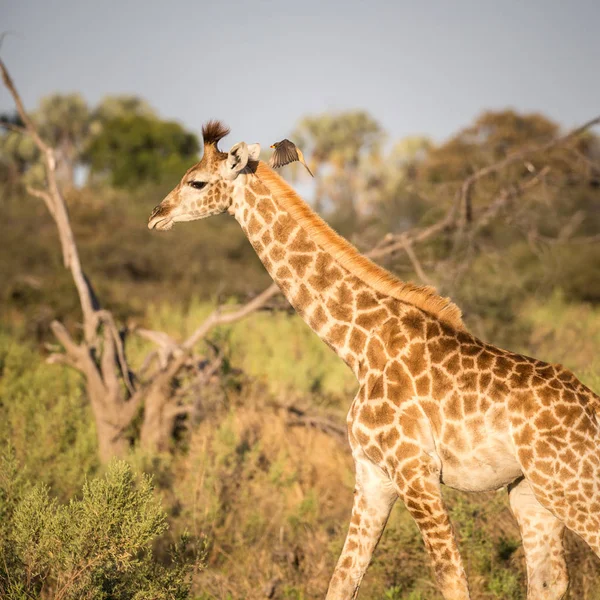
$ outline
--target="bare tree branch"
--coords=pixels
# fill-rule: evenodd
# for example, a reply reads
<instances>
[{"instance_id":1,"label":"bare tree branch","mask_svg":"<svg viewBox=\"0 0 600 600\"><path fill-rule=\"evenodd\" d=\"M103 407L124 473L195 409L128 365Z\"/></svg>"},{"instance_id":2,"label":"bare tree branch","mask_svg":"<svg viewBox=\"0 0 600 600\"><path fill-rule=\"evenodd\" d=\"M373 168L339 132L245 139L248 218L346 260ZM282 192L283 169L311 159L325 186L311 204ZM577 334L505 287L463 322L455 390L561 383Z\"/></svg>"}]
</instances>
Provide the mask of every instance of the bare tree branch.
<instances>
[{"instance_id":1,"label":"bare tree branch","mask_svg":"<svg viewBox=\"0 0 600 600\"><path fill-rule=\"evenodd\" d=\"M27 128L20 125L4 121L0 121L0 127L4 128L11 131L25 135L29 135L30 133Z\"/></svg>"},{"instance_id":2,"label":"bare tree branch","mask_svg":"<svg viewBox=\"0 0 600 600\"><path fill-rule=\"evenodd\" d=\"M66 206L56 179L56 159L53 149L45 143L39 134L36 126L28 114L4 63L0 59L0 71L4 84L13 98L19 115L29 133L42 154L44 160L49 191L48 198L35 194L44 199L57 226L63 254L64 265L71 270L72 276L77 289L83 314L84 333L86 341L90 344L95 343L97 322L94 305L94 295L90 285L82 270L78 252L72 231Z\"/></svg>"},{"instance_id":3,"label":"bare tree branch","mask_svg":"<svg viewBox=\"0 0 600 600\"><path fill-rule=\"evenodd\" d=\"M460 213L459 226L463 226L472 220L471 192L475 183L482 178L490 174L498 171L533 154L545 152L570 140L578 136L592 127L600 123L600 115L577 127L564 135L542 144L534 144L508 155L506 158L493 164L480 169L465 179L458 193L459 197Z\"/></svg>"},{"instance_id":4,"label":"bare tree branch","mask_svg":"<svg viewBox=\"0 0 600 600\"><path fill-rule=\"evenodd\" d=\"M29 194L33 196L41 199L45 202L46 206L52 217L56 220L56 213L53 200L50 194L44 190L37 189L31 186L26 186L26 189Z\"/></svg>"},{"instance_id":5,"label":"bare tree branch","mask_svg":"<svg viewBox=\"0 0 600 600\"><path fill-rule=\"evenodd\" d=\"M280 290L277 284L273 283L260 294L237 310L230 312L222 312L222 309L218 309L213 312L192 334L182 345L182 348L189 350L213 328L219 325L228 324L242 319L263 307L269 299L278 294Z\"/></svg>"}]
</instances>

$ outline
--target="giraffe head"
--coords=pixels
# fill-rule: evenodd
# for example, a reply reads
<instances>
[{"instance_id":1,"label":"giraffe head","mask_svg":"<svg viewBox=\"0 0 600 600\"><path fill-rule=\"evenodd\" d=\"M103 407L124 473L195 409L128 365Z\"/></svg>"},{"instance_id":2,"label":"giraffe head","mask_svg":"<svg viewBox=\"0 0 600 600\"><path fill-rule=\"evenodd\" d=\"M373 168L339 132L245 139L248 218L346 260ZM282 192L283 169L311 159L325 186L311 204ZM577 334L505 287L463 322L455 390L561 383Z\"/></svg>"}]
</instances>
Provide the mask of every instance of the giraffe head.
<instances>
[{"instance_id":1,"label":"giraffe head","mask_svg":"<svg viewBox=\"0 0 600 600\"><path fill-rule=\"evenodd\" d=\"M244 141L234 145L228 153L221 152L216 144L229 133L229 128L217 121L210 121L203 127L204 153L200 162L190 168L184 175L180 182L151 213L148 223L149 229L168 230L178 221L188 221L200 219L227 211L231 206L235 189L234 181L248 166L258 160L260 149L260 144L247 145Z\"/></svg>"}]
</instances>

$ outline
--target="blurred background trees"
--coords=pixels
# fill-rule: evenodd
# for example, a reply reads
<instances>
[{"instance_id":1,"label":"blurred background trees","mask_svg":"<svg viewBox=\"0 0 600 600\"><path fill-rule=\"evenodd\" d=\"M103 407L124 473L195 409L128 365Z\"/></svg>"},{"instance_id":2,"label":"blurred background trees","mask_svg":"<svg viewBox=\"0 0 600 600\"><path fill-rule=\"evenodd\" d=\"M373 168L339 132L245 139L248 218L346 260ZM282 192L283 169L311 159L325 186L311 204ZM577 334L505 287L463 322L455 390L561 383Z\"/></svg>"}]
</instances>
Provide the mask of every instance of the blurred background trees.
<instances>
[{"instance_id":1,"label":"blurred background trees","mask_svg":"<svg viewBox=\"0 0 600 600\"><path fill-rule=\"evenodd\" d=\"M199 148L198 138L177 123L161 119L146 101L136 96L107 96L94 108L90 108L82 95L75 94L56 94L41 99L38 107L31 115L42 137L55 151L59 167L57 178L66 191L92 183L107 183L117 188L130 188L145 183L160 183L178 176L191 163L196 160ZM20 177L29 184L43 182L44 175L38 152L32 140L18 131L7 129L1 139L2 159L7 178L15 181ZM17 114L0 115L0 123L22 125Z\"/></svg>"},{"instance_id":2,"label":"blurred background trees","mask_svg":"<svg viewBox=\"0 0 600 600\"><path fill-rule=\"evenodd\" d=\"M77 93L43 99L31 116L45 140L57 149L57 171L83 264L97 294L120 327L136 389L141 389L178 359L181 369L161 383L160 440L146 433L143 406L129 417L121 433L127 461L139 471L155 475L156 493L166 507L170 532L151 531L160 563L170 563L168 548L184 532L209 541L207 567L191 581L191 598L305 598L322 596L342 542L352 498L351 464L345 441L339 435L355 383L345 368L280 301L236 324L213 326L183 360L182 350L218 304L232 311L266 288L270 280L234 220L224 218L180 226L175 235L157 235L146 230L147 214L198 157L198 138L179 124L160 118L141 97L112 95L91 108ZM568 365L589 385L599 391L600 317L600 140L591 128L565 139L563 129L545 116L505 110L484 112L446 141L437 142L421 134L394 141L366 110L305 116L288 137L302 148L315 176L306 199L341 232L401 278L435 285L461 305L472 333L508 348ZM81 308L69 274L63 268L55 225L41 201L26 194L26 185L45 186L41 155L16 115L2 117L0 165L2 204L0 272L0 436L11 444L21 481L0 472L0 513L14 519L16 507L33 506L52 523L59 511L50 496L61 502L80 494L85 478L104 474L97 438L97 425L83 377L69 366L44 364L59 349L49 324L59 319L74 338L81 338ZM524 598L524 563L517 533L503 494L470 495L448 492L476 599ZM427 563L415 526L402 508L396 509L360 597L395 600L437 599L428 582ZM596 599L600 591L597 561L573 538L568 539L573 598ZM136 589L165 590L168 575L154 562L146 544L143 551L144 581L135 582L103 562L102 575ZM42 572L50 583L69 571L57 564ZM32 563L24 545L11 557L23 568ZM76 542L76 530L63 531L64 548ZM188 590L183 571L177 571L177 590ZM6 527L0 530L0 546L13 540ZM22 533L30 531L35 519L22 519ZM93 350L100 356L108 345L105 337ZM285 178L300 173L292 164L283 171ZM33 481L51 486L51 493L31 486ZM130 397L122 380L119 395Z\"/></svg>"}]
</instances>

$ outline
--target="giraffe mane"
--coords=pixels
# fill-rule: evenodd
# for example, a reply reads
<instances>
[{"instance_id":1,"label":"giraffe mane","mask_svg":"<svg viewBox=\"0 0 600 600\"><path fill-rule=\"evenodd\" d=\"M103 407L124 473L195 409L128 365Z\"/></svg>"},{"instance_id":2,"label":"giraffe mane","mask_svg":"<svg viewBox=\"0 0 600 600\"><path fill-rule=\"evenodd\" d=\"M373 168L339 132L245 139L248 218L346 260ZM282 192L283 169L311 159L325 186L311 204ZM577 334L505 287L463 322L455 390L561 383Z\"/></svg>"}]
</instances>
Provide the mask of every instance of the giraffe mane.
<instances>
[{"instance_id":1,"label":"giraffe mane","mask_svg":"<svg viewBox=\"0 0 600 600\"><path fill-rule=\"evenodd\" d=\"M315 242L324 250L330 253L341 265L376 291L410 304L432 315L457 330L465 330L460 309L448 298L440 296L432 286L419 286L409 282L403 282L389 272L361 254L353 245L335 231L318 215L306 203L282 178L264 163L260 161L256 169L256 173L261 182L269 188L277 202L281 204Z\"/></svg>"},{"instance_id":2,"label":"giraffe mane","mask_svg":"<svg viewBox=\"0 0 600 600\"><path fill-rule=\"evenodd\" d=\"M230 133L230 128L220 121L218 120L210 120L202 126L202 132L204 145L213 145L218 150L217 143L224 137Z\"/></svg>"}]
</instances>

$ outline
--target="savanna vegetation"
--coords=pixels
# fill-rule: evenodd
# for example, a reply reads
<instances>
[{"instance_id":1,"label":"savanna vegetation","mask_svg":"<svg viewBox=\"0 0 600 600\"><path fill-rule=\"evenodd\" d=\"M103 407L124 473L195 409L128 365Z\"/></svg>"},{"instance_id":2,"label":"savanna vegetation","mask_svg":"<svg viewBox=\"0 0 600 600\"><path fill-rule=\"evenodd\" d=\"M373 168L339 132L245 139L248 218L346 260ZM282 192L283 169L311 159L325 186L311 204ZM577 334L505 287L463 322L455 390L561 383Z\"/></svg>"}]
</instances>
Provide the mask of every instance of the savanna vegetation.
<instances>
[{"instance_id":1,"label":"savanna vegetation","mask_svg":"<svg viewBox=\"0 0 600 600\"><path fill-rule=\"evenodd\" d=\"M77 95L43 98L28 124L21 114L4 115L0 160L2 206L0 270L0 597L9 599L60 598L306 599L323 597L348 525L354 480L343 420L357 386L349 371L270 288L268 277L236 223L226 217L177 226L176 233L161 235L146 230L147 214L198 155L199 139L176 123L165 122L140 98L109 97L93 108ZM570 367L588 385L600 392L600 140L589 126L570 135L543 115L506 111L484 112L450 139L439 143L422 136L392 141L368 112L358 111L304 117L288 136L302 147L314 174L314 205L338 230L401 278L431 284L460 304L470 331L491 342ZM505 491L472 495L446 490L475 599L525 599L525 566L517 527L509 511ZM363 599L422 600L438 599L418 529L403 507L396 506L360 592ZM570 599L600 599L599 562L576 536L566 536L571 577ZM55 168L31 134L34 129L54 151ZM70 230L76 243L77 261L63 241ZM292 165L283 174L292 179L305 176ZM60 221L60 201L68 208L69 222Z\"/></svg>"}]
</instances>

